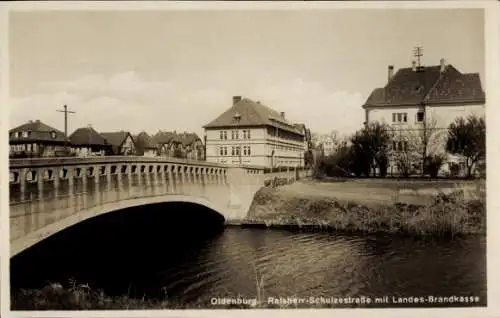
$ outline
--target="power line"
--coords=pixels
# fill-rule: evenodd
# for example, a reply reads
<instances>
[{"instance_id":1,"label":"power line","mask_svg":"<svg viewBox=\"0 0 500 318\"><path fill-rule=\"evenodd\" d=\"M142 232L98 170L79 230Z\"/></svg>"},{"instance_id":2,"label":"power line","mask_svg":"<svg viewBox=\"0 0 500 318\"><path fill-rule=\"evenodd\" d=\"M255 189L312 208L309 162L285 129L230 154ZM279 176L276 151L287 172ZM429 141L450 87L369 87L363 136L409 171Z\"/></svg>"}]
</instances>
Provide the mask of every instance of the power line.
<instances>
[{"instance_id":1,"label":"power line","mask_svg":"<svg viewBox=\"0 0 500 318\"><path fill-rule=\"evenodd\" d=\"M64 127L65 143L66 149L67 151L68 145L68 114L75 114L76 112L69 110L67 105L65 105L63 106L64 110L57 110L55 111L64 113Z\"/></svg>"}]
</instances>

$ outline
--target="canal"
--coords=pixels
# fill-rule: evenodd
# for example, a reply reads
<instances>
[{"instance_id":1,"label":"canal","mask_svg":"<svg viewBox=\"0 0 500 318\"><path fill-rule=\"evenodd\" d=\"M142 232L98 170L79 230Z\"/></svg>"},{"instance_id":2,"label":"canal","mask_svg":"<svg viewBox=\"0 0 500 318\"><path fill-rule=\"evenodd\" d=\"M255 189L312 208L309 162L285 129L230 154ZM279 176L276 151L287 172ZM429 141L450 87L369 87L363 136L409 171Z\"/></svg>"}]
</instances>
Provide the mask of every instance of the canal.
<instances>
[{"instance_id":1,"label":"canal","mask_svg":"<svg viewBox=\"0 0 500 318\"><path fill-rule=\"evenodd\" d=\"M337 297L388 297L389 302L372 306L397 306L394 300L412 297L475 297L474 306L486 306L486 245L484 236L474 236L455 238L416 238L388 235L352 235L241 228L223 228L221 219L216 213L194 205L170 203L120 211L89 220L55 235L11 259L11 277L12 297L16 298L21 289L39 289L54 281L67 286L75 281L79 284L87 284L95 290L101 289L109 296L126 295L137 298L168 298L172 303L191 304L204 304L210 308L220 308L213 299L228 298L255 299L258 295L267 299L271 297L294 297L301 299L312 297L323 297L327 301ZM453 306L470 305L456 300L453 304L432 303L426 306ZM419 306L407 303L403 306Z\"/></svg>"}]
</instances>

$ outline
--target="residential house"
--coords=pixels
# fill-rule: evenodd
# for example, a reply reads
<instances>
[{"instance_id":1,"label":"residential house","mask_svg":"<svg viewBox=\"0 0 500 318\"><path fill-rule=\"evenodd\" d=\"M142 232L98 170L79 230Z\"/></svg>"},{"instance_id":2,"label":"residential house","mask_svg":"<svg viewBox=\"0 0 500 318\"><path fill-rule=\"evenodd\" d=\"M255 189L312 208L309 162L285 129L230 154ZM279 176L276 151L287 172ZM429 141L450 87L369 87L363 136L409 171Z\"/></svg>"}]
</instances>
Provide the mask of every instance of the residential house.
<instances>
[{"instance_id":1,"label":"residential house","mask_svg":"<svg viewBox=\"0 0 500 318\"><path fill-rule=\"evenodd\" d=\"M157 156L157 148L155 144L153 143L152 139L147 133L143 131L134 137L135 144L136 150L136 154L140 156L150 157L154 157Z\"/></svg>"},{"instance_id":2,"label":"residential house","mask_svg":"<svg viewBox=\"0 0 500 318\"><path fill-rule=\"evenodd\" d=\"M286 119L284 112L278 112L258 102L239 96L234 96L232 106L211 122L204 126L206 137L206 155L207 161L236 165L245 164L266 167L276 167L280 166L295 167L304 166L305 138L304 131Z\"/></svg>"},{"instance_id":3,"label":"residential house","mask_svg":"<svg viewBox=\"0 0 500 318\"><path fill-rule=\"evenodd\" d=\"M390 125L394 137L391 147L391 159L388 173L398 173L398 166L394 158L402 152L407 151L416 135L427 134L432 134L433 144L429 146L429 151L446 155L446 163L443 167L442 173L447 173L453 165L459 164L463 167L463 159L449 154L445 154L445 145L447 134L447 126L458 117L466 117L470 115L485 116L485 94L482 88L479 73L461 73L457 68L441 59L440 64L431 66L418 66L414 61L412 67L401 68L394 75L394 66L389 65L387 82L384 87L374 89L364 105L366 123L376 121ZM414 169L421 167L421 162L416 162Z\"/></svg>"},{"instance_id":4,"label":"residential house","mask_svg":"<svg viewBox=\"0 0 500 318\"><path fill-rule=\"evenodd\" d=\"M82 157L93 156L104 156L112 151L112 146L105 138L89 125L88 127L79 128L72 133L69 138L71 143L72 150L76 156Z\"/></svg>"},{"instance_id":5,"label":"residential house","mask_svg":"<svg viewBox=\"0 0 500 318\"><path fill-rule=\"evenodd\" d=\"M104 137L111 146L110 153L107 155L119 155L124 156L131 155L135 155L136 151L135 142L132 136L129 132L121 131L117 132L103 132L99 134Z\"/></svg>"},{"instance_id":6,"label":"residential house","mask_svg":"<svg viewBox=\"0 0 500 318\"><path fill-rule=\"evenodd\" d=\"M158 133L153 136L153 143L156 144L159 155L169 157L184 158L192 160L205 160L204 148L204 144L197 134L185 132L183 133L159 131Z\"/></svg>"},{"instance_id":7,"label":"residential house","mask_svg":"<svg viewBox=\"0 0 500 318\"><path fill-rule=\"evenodd\" d=\"M33 121L31 120L26 123L14 128L9 131L9 139L10 149L9 156L21 158L24 157L44 157L65 156L69 155L66 147L69 143L69 141L61 131L45 124L39 120Z\"/></svg>"}]
</instances>

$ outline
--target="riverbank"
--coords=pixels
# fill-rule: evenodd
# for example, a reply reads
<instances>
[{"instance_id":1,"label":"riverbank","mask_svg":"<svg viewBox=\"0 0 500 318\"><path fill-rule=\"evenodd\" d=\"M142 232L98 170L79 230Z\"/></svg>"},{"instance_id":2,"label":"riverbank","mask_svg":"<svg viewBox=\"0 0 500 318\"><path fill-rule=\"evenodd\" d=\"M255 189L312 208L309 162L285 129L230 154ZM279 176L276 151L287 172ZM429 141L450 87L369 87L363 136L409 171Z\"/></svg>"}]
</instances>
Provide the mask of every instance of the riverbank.
<instances>
[{"instance_id":1,"label":"riverbank","mask_svg":"<svg viewBox=\"0 0 500 318\"><path fill-rule=\"evenodd\" d=\"M247 218L243 220L228 220L227 225L232 226L278 228L323 231L329 230L343 232L380 233L429 236L448 236L486 233L486 201L484 181L456 183L444 182L427 182L364 181L319 182L312 179L278 187L264 187L256 193Z\"/></svg>"}]
</instances>

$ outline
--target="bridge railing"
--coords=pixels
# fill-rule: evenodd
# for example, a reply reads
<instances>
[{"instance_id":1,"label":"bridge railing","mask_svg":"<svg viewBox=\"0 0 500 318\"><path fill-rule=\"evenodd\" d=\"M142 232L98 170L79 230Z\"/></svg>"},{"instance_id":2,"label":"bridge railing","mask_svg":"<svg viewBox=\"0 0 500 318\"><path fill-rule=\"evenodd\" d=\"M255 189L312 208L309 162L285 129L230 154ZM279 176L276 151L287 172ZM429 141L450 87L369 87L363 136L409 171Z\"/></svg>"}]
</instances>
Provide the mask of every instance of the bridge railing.
<instances>
[{"instance_id":1,"label":"bridge railing","mask_svg":"<svg viewBox=\"0 0 500 318\"><path fill-rule=\"evenodd\" d=\"M124 163L166 163L177 164L196 165L214 167L227 168L227 165L199 160L174 158L168 157L155 157L133 156L96 156L92 157L61 157L39 158L33 158L11 159L8 161L11 168L31 167L48 166L80 165L91 164Z\"/></svg>"}]
</instances>

